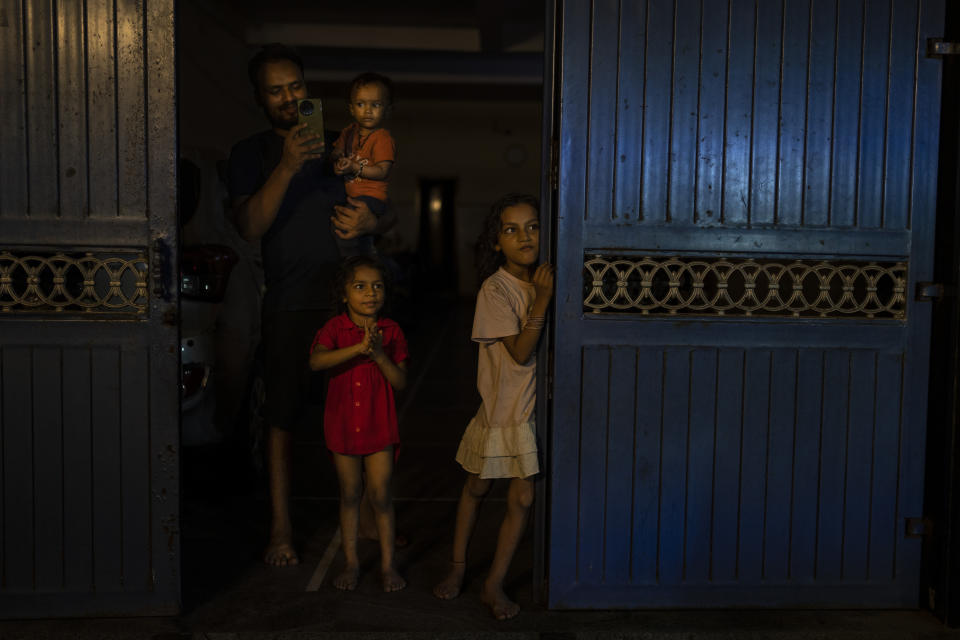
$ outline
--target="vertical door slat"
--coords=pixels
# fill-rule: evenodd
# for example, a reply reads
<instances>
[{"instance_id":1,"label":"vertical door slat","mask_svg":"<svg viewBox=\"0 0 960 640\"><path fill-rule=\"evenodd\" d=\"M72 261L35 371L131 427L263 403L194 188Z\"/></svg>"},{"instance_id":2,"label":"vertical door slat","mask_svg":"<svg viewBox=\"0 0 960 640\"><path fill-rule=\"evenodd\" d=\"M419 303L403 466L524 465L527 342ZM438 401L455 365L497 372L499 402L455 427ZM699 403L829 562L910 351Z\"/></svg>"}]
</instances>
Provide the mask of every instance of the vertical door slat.
<instances>
[{"instance_id":1,"label":"vertical door slat","mask_svg":"<svg viewBox=\"0 0 960 640\"><path fill-rule=\"evenodd\" d=\"M609 422L609 376L610 354L607 348L588 348L584 350L582 399L584 415L591 416L590 423L581 425L580 436L580 450L581 454L579 512L578 578L583 582L597 584L603 580L604 521L607 463L606 459Z\"/></svg>"},{"instance_id":2,"label":"vertical door slat","mask_svg":"<svg viewBox=\"0 0 960 640\"><path fill-rule=\"evenodd\" d=\"M92 434L94 579L98 591L114 592L121 591L122 559L123 540L122 534L121 459L120 403L120 361L118 349L98 348L92 351Z\"/></svg>"},{"instance_id":3,"label":"vertical door slat","mask_svg":"<svg viewBox=\"0 0 960 640\"><path fill-rule=\"evenodd\" d=\"M63 387L64 442L64 490L65 588L70 591L83 592L91 588L94 583L93 573L92 514L93 497L92 440L92 365L90 351L84 348L70 348L63 351L63 378L71 382Z\"/></svg>"},{"instance_id":4,"label":"vertical door slat","mask_svg":"<svg viewBox=\"0 0 960 640\"><path fill-rule=\"evenodd\" d=\"M671 223L679 225L688 225L694 221L694 187L697 183L696 176L697 130L698 118L701 9L699 0L675 0L674 37L672 100L671 104L668 209Z\"/></svg>"},{"instance_id":5,"label":"vertical door slat","mask_svg":"<svg viewBox=\"0 0 960 640\"><path fill-rule=\"evenodd\" d=\"M806 93L808 81L809 29L809 0L784 0L783 33L783 52L780 83L780 125L778 154L779 162L778 167L776 220L780 224L793 226L801 224L803 204L803 183L806 107Z\"/></svg>"},{"instance_id":6,"label":"vertical door slat","mask_svg":"<svg viewBox=\"0 0 960 640\"><path fill-rule=\"evenodd\" d=\"M613 212L613 205L616 165L614 158L616 131L613 125L616 121L617 105L618 45L618 0L596 0L593 7L590 64L589 145L587 176L588 206L585 217L609 220Z\"/></svg>"},{"instance_id":7,"label":"vertical door slat","mask_svg":"<svg viewBox=\"0 0 960 640\"><path fill-rule=\"evenodd\" d=\"M117 131L118 155L120 171L118 177L118 210L121 217L144 217L146 213L146 191L144 187L144 178L146 174L146 131L144 81L145 68L143 0L117 0L117 79ZM147 111L148 117L153 116Z\"/></svg>"},{"instance_id":8,"label":"vertical door slat","mask_svg":"<svg viewBox=\"0 0 960 640\"><path fill-rule=\"evenodd\" d=\"M621 58L630 62L618 65L616 143L615 161L617 169L615 191L614 216L627 220L643 219L644 213L640 206L640 195L642 191L643 145L643 133L646 109L643 101L645 82L643 71L645 66L646 17L646 2L621 1L620 31L619 36Z\"/></svg>"},{"instance_id":9,"label":"vertical door slat","mask_svg":"<svg viewBox=\"0 0 960 640\"><path fill-rule=\"evenodd\" d=\"M0 0L0 7L8 21L0 42L0 95L4 95L4 108L0 109L0 129L3 133L0 143L0 183L3 187L0 191L0 218L26 215L28 206L27 163L22 160L27 157L26 106L24 63L24 42L22 4L19 0Z\"/></svg>"},{"instance_id":10,"label":"vertical door slat","mask_svg":"<svg viewBox=\"0 0 960 640\"><path fill-rule=\"evenodd\" d=\"M684 581L704 583L710 579L711 520L716 433L717 353L715 349L698 349L691 353L691 370L689 400L690 404L686 467L687 487L684 534Z\"/></svg>"},{"instance_id":11,"label":"vertical door slat","mask_svg":"<svg viewBox=\"0 0 960 640\"><path fill-rule=\"evenodd\" d=\"M149 466L135 461L150 460L149 443L149 432L151 421L148 413L150 382L148 357L145 349L130 350L121 352L121 370L123 374L121 382L120 409L122 481L123 583L125 590L139 592L152 589L149 548L142 542L150 539L150 489Z\"/></svg>"},{"instance_id":12,"label":"vertical door slat","mask_svg":"<svg viewBox=\"0 0 960 640\"><path fill-rule=\"evenodd\" d=\"M829 224L831 160L834 109L836 33L836 0L819 0L814 2L811 14L810 43L808 75L809 81L805 89L807 102L805 126L805 145L803 167L803 224L823 227Z\"/></svg>"},{"instance_id":13,"label":"vertical door slat","mask_svg":"<svg viewBox=\"0 0 960 640\"><path fill-rule=\"evenodd\" d=\"M890 78L887 100L886 140L882 224L885 229L902 230L911 227L909 221L911 182L910 168L912 163L913 128L904 124L913 121L915 96L917 90L913 72L917 42L916 35L918 9L916 0L898 0L892 3L892 23L900 25L891 35L889 59L890 67Z\"/></svg>"},{"instance_id":14,"label":"vertical door slat","mask_svg":"<svg viewBox=\"0 0 960 640\"><path fill-rule=\"evenodd\" d=\"M862 2L838 2L837 9L836 38L837 45L835 66L836 70L835 91L833 111L833 140L831 161L830 224L836 227L854 227L857 217L857 161L859 150L860 72L862 64L863 40L862 16L863 12Z\"/></svg>"},{"instance_id":15,"label":"vertical door slat","mask_svg":"<svg viewBox=\"0 0 960 640\"><path fill-rule=\"evenodd\" d=\"M896 474L880 472L884 469L899 469L900 428L902 381L902 361L896 356L881 354L878 358L878 367L876 397L876 419L874 437L873 466L877 471L873 476L869 549L869 567L871 580L893 579L895 575L895 560L897 540L901 531L897 523L898 493L899 482Z\"/></svg>"},{"instance_id":16,"label":"vertical door slat","mask_svg":"<svg viewBox=\"0 0 960 640\"><path fill-rule=\"evenodd\" d=\"M115 59L115 9L113 0L85 3L87 11L87 89L88 139L91 146L89 154L89 217L115 217L117 213L118 193L117 134L116 117L117 113Z\"/></svg>"},{"instance_id":17,"label":"vertical door slat","mask_svg":"<svg viewBox=\"0 0 960 640\"><path fill-rule=\"evenodd\" d=\"M31 355L29 347L7 347L2 349L2 372L0 376L3 398L2 405L3 467L2 471L4 527L3 533L4 587L14 590L31 590L35 583L35 525L33 479L33 462L34 458L32 428L33 424L32 403L23 400L31 398Z\"/></svg>"},{"instance_id":18,"label":"vertical door slat","mask_svg":"<svg viewBox=\"0 0 960 640\"><path fill-rule=\"evenodd\" d=\"M737 562L737 576L744 581L759 582L764 576L764 534L767 524L765 511L767 483L768 444L771 410L772 357L770 351L748 350L745 355L743 382L743 422L741 448L742 452L739 485L739 538Z\"/></svg>"},{"instance_id":19,"label":"vertical door slat","mask_svg":"<svg viewBox=\"0 0 960 640\"><path fill-rule=\"evenodd\" d=\"M744 399L744 351L739 349L723 349L719 355L717 380L716 445L716 457L713 484L713 517L711 579L716 582L720 581L733 582L737 579L738 539L740 507L741 465L747 463L740 457L741 448L744 444L742 431Z\"/></svg>"},{"instance_id":20,"label":"vertical door slat","mask_svg":"<svg viewBox=\"0 0 960 640\"><path fill-rule=\"evenodd\" d=\"M701 18L704 26L701 30L700 43L699 101L695 159L692 163L696 168L694 220L698 224L712 226L721 222L725 112L724 108L726 91L727 31L724 27L729 20L727 3L702 3L703 14Z\"/></svg>"},{"instance_id":21,"label":"vertical door slat","mask_svg":"<svg viewBox=\"0 0 960 640\"><path fill-rule=\"evenodd\" d=\"M635 384L636 388L636 409L635 466L633 486L634 501L632 530L634 542L632 552L632 576L634 583L651 584L657 580L658 574L657 552L659 535L659 499L661 488L660 443L662 439L662 411L664 358L661 349L639 348L637 352Z\"/></svg>"},{"instance_id":22,"label":"vertical door slat","mask_svg":"<svg viewBox=\"0 0 960 640\"><path fill-rule=\"evenodd\" d=\"M59 348L44 347L33 349L32 386L34 453L35 520L36 526L36 586L42 590L60 590L63 584L64 536L64 496L62 420L62 389L61 352Z\"/></svg>"},{"instance_id":23,"label":"vertical door slat","mask_svg":"<svg viewBox=\"0 0 960 640\"><path fill-rule=\"evenodd\" d=\"M750 223L755 224L773 224L775 220L777 175L778 171L777 154L778 144L780 91L780 71L782 48L782 8L780 2L761 2L756 4L755 46L752 145L750 204Z\"/></svg>"},{"instance_id":24,"label":"vertical door slat","mask_svg":"<svg viewBox=\"0 0 960 640\"><path fill-rule=\"evenodd\" d=\"M755 9L753 0L733 0L730 4L729 28L727 32L726 101L723 173L723 210L722 221L729 225L745 225L749 219L749 194L751 190L750 174L752 135L752 107L754 88L753 60L754 52L754 39L744 35L754 33Z\"/></svg>"},{"instance_id":25,"label":"vertical door slat","mask_svg":"<svg viewBox=\"0 0 960 640\"><path fill-rule=\"evenodd\" d=\"M872 458L875 445L874 439L876 375L875 354L864 351L858 351L851 354L850 375L851 388L849 413L850 417L847 448L844 525L842 576L845 580L866 582L869 576L868 569L869 538L871 496Z\"/></svg>"},{"instance_id":26,"label":"vertical door slat","mask_svg":"<svg viewBox=\"0 0 960 640\"><path fill-rule=\"evenodd\" d=\"M59 214L63 219L76 220L83 218L88 208L87 191L88 166L87 159L87 94L85 60L85 36L83 14L84 3L73 0L57 0L57 62L58 66L57 83L57 97L59 132Z\"/></svg>"},{"instance_id":27,"label":"vertical door slat","mask_svg":"<svg viewBox=\"0 0 960 640\"><path fill-rule=\"evenodd\" d=\"M668 172L670 149L670 137L672 78L672 58L674 45L673 10L667 3L647 3L647 38L644 60L644 121L642 181L641 208L645 223L656 224L667 221L668 185Z\"/></svg>"},{"instance_id":28,"label":"vertical door slat","mask_svg":"<svg viewBox=\"0 0 960 640\"><path fill-rule=\"evenodd\" d=\"M858 181L858 227L866 229L880 228L882 223L884 162L887 117L888 67L889 47L891 32L889 3L871 2L864 12L864 32L862 74L862 91L859 109L860 115Z\"/></svg>"},{"instance_id":29,"label":"vertical door slat","mask_svg":"<svg viewBox=\"0 0 960 640\"><path fill-rule=\"evenodd\" d=\"M687 443L689 423L690 377L690 361L688 349L670 348L665 353L663 392L663 425L661 447L661 480L659 572L662 585L680 585L683 575L685 529L684 518L687 493Z\"/></svg>"},{"instance_id":30,"label":"vertical door slat","mask_svg":"<svg viewBox=\"0 0 960 640\"><path fill-rule=\"evenodd\" d=\"M849 395L850 391L849 370L850 353L844 349L825 352L824 362L823 405L821 423L816 559L815 575L818 580L826 580L833 584L841 579L845 491L849 411Z\"/></svg>"},{"instance_id":31,"label":"vertical door slat","mask_svg":"<svg viewBox=\"0 0 960 640\"><path fill-rule=\"evenodd\" d=\"M25 2L27 27L26 68L26 83L29 189L29 214L42 217L55 215L58 207L58 175L56 101L56 68L54 60L54 18L51 3Z\"/></svg>"},{"instance_id":32,"label":"vertical door slat","mask_svg":"<svg viewBox=\"0 0 960 640\"><path fill-rule=\"evenodd\" d=\"M614 348L610 354L608 406L607 410L609 426L605 447L606 468L605 507L603 523L604 536L604 582L622 584L629 582L631 569L631 550L634 540L631 529L634 499L633 482L635 463L635 422L636 354L633 348Z\"/></svg>"},{"instance_id":33,"label":"vertical door slat","mask_svg":"<svg viewBox=\"0 0 960 640\"><path fill-rule=\"evenodd\" d=\"M797 352L793 350L778 349L773 351L770 372L770 411L766 468L765 507L763 551L763 562L764 578L771 581L786 581L790 576L789 572L792 516L792 478L794 466L793 454L796 425Z\"/></svg>"},{"instance_id":34,"label":"vertical door slat","mask_svg":"<svg viewBox=\"0 0 960 640\"><path fill-rule=\"evenodd\" d=\"M823 414L824 352L814 349L802 349L798 355L798 368L796 388L796 429L793 447L793 486L791 506L790 562L790 579L801 583L814 581L815 570L818 516L819 461L821 436L821 418Z\"/></svg>"}]
</instances>

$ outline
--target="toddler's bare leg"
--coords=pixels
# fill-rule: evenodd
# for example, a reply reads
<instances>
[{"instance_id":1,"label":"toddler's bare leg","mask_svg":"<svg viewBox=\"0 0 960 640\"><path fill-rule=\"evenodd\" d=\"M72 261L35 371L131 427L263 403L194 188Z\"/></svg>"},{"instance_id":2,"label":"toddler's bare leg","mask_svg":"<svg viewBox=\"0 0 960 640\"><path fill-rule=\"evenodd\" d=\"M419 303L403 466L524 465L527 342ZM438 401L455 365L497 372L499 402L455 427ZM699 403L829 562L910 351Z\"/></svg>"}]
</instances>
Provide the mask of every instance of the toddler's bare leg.
<instances>
[{"instance_id":1,"label":"toddler's bare leg","mask_svg":"<svg viewBox=\"0 0 960 640\"><path fill-rule=\"evenodd\" d=\"M475 474L468 474L458 503L455 526L451 567L447 576L435 586L433 592L436 597L447 600L456 598L460 593L464 579L466 555L467 548L474 529L480 504L492 485L492 481L488 479L481 479Z\"/></svg>"},{"instance_id":2,"label":"toddler's bare leg","mask_svg":"<svg viewBox=\"0 0 960 640\"><path fill-rule=\"evenodd\" d=\"M500 529L494 558L490 571L481 591L481 599L489 606L494 617L499 620L513 618L520 610L519 606L508 598L503 590L503 582L527 522L528 513L534 497L533 477L530 478L513 478L508 489L507 510Z\"/></svg>"}]
</instances>

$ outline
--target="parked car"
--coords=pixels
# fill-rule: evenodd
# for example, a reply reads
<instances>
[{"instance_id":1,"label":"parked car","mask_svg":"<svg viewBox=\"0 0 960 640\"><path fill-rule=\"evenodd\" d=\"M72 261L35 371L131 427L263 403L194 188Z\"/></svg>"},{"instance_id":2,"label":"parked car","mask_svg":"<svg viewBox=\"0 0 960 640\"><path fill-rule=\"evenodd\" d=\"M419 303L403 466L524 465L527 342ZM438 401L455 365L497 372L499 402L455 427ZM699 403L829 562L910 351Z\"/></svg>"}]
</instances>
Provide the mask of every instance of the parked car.
<instances>
[{"instance_id":1,"label":"parked car","mask_svg":"<svg viewBox=\"0 0 960 640\"><path fill-rule=\"evenodd\" d=\"M224 452L246 467L262 471L263 437L262 420L263 386L256 354L259 346L260 314L263 280L258 246L242 240L225 216L224 161L212 152L193 151L190 159L181 159L181 253L180 257L181 323L181 444L188 449L216 449L219 460Z\"/></svg>"}]
</instances>

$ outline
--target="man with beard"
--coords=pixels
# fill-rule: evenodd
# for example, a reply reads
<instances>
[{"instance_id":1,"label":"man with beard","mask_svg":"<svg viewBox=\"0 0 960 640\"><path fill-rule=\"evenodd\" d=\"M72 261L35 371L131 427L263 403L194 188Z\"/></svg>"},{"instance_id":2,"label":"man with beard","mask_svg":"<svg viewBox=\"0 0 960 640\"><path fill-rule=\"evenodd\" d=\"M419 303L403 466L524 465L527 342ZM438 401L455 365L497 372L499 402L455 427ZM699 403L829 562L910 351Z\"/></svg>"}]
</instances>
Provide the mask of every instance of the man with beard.
<instances>
[{"instance_id":1,"label":"man with beard","mask_svg":"<svg viewBox=\"0 0 960 640\"><path fill-rule=\"evenodd\" d=\"M390 213L378 219L362 201L347 200L350 206L335 205L346 200L342 181L323 160L324 140L298 124L297 100L308 97L301 60L294 51L281 45L267 45L251 59L247 69L256 99L270 122L271 128L235 144L230 156L229 187L235 225L246 241L260 240L266 285L261 330L266 398L264 416L268 430L266 442L271 508L271 532L263 561L276 567L296 564L300 561L293 547L289 503L292 431L307 404L322 404L323 391L319 382L311 379L306 365L312 337L330 316L330 283L340 257L334 233L345 240L386 230L395 220Z\"/></svg>"}]
</instances>

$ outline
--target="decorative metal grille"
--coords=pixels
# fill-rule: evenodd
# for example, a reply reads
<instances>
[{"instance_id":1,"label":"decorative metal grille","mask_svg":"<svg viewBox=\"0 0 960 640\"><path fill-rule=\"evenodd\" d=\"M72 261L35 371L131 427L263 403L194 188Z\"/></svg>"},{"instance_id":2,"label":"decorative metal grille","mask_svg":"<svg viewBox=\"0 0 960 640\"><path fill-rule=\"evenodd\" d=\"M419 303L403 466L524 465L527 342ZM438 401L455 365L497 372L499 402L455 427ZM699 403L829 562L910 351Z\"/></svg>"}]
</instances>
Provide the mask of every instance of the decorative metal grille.
<instances>
[{"instance_id":1,"label":"decorative metal grille","mask_svg":"<svg viewBox=\"0 0 960 640\"><path fill-rule=\"evenodd\" d=\"M147 311L147 288L148 262L144 251L105 250L96 254L89 252L71 254L39 251L17 255L4 249L0 254L0 309L3 313L116 314L143 316Z\"/></svg>"},{"instance_id":2,"label":"decorative metal grille","mask_svg":"<svg viewBox=\"0 0 960 640\"><path fill-rule=\"evenodd\" d=\"M846 318L883 318L906 319L906 300L907 264L903 262L881 263L873 262L779 261L730 258L641 257L637 258L587 255L584 264L584 311L653 314L717 315Z\"/></svg>"}]
</instances>

